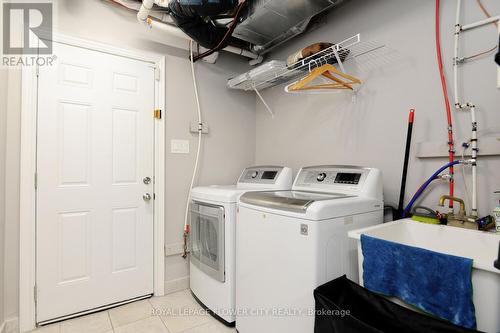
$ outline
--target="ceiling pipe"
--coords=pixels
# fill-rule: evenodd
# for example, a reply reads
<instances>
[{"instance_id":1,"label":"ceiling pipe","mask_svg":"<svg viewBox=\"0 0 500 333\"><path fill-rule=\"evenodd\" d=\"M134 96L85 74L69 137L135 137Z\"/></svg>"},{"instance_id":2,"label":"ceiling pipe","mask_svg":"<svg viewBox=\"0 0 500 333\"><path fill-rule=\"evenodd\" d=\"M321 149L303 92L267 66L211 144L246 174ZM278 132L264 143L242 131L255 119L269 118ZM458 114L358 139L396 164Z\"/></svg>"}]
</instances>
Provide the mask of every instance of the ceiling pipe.
<instances>
[{"instance_id":1,"label":"ceiling pipe","mask_svg":"<svg viewBox=\"0 0 500 333\"><path fill-rule=\"evenodd\" d=\"M154 4L154 0L143 0L141 7L139 9L137 16L138 20L143 23L147 23L147 20L152 9Z\"/></svg>"},{"instance_id":2,"label":"ceiling pipe","mask_svg":"<svg viewBox=\"0 0 500 333\"><path fill-rule=\"evenodd\" d=\"M140 22L144 24L150 28L160 30L178 38L184 39L188 41L192 39L187 35L180 29L176 26L155 20L150 17L150 15L154 5L156 4L160 6L165 7L168 2L164 0L143 0L142 4L137 14L137 18ZM263 61L263 57L259 55L253 53L247 50L231 46L228 46L222 50L232 53L243 56L250 59L250 65L255 65L260 63Z\"/></svg>"},{"instance_id":3,"label":"ceiling pipe","mask_svg":"<svg viewBox=\"0 0 500 333\"><path fill-rule=\"evenodd\" d=\"M190 37L187 35L180 29L175 26L155 20L151 19L153 18L148 17L145 22L149 28L160 30L178 38L180 38L189 41Z\"/></svg>"}]
</instances>

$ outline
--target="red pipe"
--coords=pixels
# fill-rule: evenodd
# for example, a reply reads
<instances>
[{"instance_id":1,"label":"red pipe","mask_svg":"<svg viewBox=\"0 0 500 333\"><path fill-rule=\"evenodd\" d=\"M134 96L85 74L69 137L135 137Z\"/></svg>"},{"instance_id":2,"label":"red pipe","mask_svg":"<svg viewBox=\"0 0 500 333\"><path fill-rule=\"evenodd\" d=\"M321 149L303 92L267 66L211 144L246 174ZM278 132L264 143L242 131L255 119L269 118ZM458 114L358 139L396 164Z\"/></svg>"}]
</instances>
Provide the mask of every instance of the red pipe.
<instances>
[{"instance_id":1,"label":"red pipe","mask_svg":"<svg viewBox=\"0 0 500 333\"><path fill-rule=\"evenodd\" d=\"M440 37L440 0L436 0L436 20L435 25L437 58L441 81L445 104L448 127L448 137L449 157L449 161L452 162L454 161L454 143L453 132L452 119L451 108L447 90L446 81L443 66L441 50ZM450 196L454 197L454 170L453 166L450 166L449 171L450 176L449 191ZM453 203L451 200L448 207L453 208Z\"/></svg>"}]
</instances>

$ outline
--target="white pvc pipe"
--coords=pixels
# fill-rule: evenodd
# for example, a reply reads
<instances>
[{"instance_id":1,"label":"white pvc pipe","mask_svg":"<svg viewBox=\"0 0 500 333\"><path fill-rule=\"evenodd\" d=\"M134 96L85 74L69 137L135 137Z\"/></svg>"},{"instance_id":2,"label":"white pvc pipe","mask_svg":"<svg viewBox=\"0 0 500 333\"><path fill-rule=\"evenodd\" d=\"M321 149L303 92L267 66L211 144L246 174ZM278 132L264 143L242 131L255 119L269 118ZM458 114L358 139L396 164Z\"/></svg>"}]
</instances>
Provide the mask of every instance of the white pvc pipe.
<instances>
[{"instance_id":1,"label":"white pvc pipe","mask_svg":"<svg viewBox=\"0 0 500 333\"><path fill-rule=\"evenodd\" d=\"M142 4L138 12L137 16L138 20L142 22L146 22L152 9L154 4L154 0L143 0Z\"/></svg>"},{"instance_id":2,"label":"white pvc pipe","mask_svg":"<svg viewBox=\"0 0 500 333\"><path fill-rule=\"evenodd\" d=\"M458 76L459 54L459 48L460 26L461 4L461 0L457 0L456 20L455 23L454 47L453 73L454 79L454 90L455 108L461 108L461 106L458 94Z\"/></svg>"},{"instance_id":3,"label":"white pvc pipe","mask_svg":"<svg viewBox=\"0 0 500 333\"><path fill-rule=\"evenodd\" d=\"M184 39L190 42L191 38L187 35L180 29L174 26L148 18L146 22L152 28L160 30L168 33L176 37ZM259 56L247 50L231 46L228 46L222 50L252 59L258 59Z\"/></svg>"},{"instance_id":4,"label":"white pvc pipe","mask_svg":"<svg viewBox=\"0 0 500 333\"><path fill-rule=\"evenodd\" d=\"M150 18L147 18L146 22L148 26L154 29L160 30L178 38L180 38L189 41L192 39L187 35L180 29L172 25L171 25L154 20Z\"/></svg>"},{"instance_id":5,"label":"white pvc pipe","mask_svg":"<svg viewBox=\"0 0 500 333\"><path fill-rule=\"evenodd\" d=\"M462 26L461 29L463 31L469 30L475 28L492 23L500 20L500 15L492 17L491 17L477 22L465 25Z\"/></svg>"},{"instance_id":6,"label":"white pvc pipe","mask_svg":"<svg viewBox=\"0 0 500 333\"><path fill-rule=\"evenodd\" d=\"M168 33L176 37L184 39L190 42L191 38L187 35L180 29L172 25L157 21L148 18L146 22L152 28L160 30ZM247 50L231 46L228 46L221 50L235 54L240 55L247 58L256 60L260 58L259 56Z\"/></svg>"},{"instance_id":7,"label":"white pvc pipe","mask_svg":"<svg viewBox=\"0 0 500 333\"><path fill-rule=\"evenodd\" d=\"M476 114L474 105L471 105L470 108L472 124L472 136L471 140L472 152L472 161L473 159L472 168L472 200L471 207L472 205L471 215L476 217L478 213L477 206L477 158L478 148L477 127Z\"/></svg>"},{"instance_id":8,"label":"white pvc pipe","mask_svg":"<svg viewBox=\"0 0 500 333\"><path fill-rule=\"evenodd\" d=\"M154 3L159 6L162 7L166 7L164 8L168 7L168 5L169 1L167 0L154 0Z\"/></svg>"},{"instance_id":9,"label":"white pvc pipe","mask_svg":"<svg viewBox=\"0 0 500 333\"><path fill-rule=\"evenodd\" d=\"M471 114L471 120L472 130L471 134L472 164L472 192L471 215L477 217L478 213L477 198L478 189L477 188L477 166L478 148L477 123L475 105L471 103L461 104L458 89L458 66L460 61L459 56L459 51L460 33L467 30L500 20L500 16L490 18L467 25L462 26L460 25L461 5L461 0L457 0L457 7L456 14L454 56L454 80L455 102L455 106L457 109L468 108Z\"/></svg>"},{"instance_id":10,"label":"white pvc pipe","mask_svg":"<svg viewBox=\"0 0 500 333\"><path fill-rule=\"evenodd\" d=\"M224 50L225 51L236 54L241 55L247 58L254 59L258 59L259 57L259 56L247 50L231 46L227 46Z\"/></svg>"}]
</instances>

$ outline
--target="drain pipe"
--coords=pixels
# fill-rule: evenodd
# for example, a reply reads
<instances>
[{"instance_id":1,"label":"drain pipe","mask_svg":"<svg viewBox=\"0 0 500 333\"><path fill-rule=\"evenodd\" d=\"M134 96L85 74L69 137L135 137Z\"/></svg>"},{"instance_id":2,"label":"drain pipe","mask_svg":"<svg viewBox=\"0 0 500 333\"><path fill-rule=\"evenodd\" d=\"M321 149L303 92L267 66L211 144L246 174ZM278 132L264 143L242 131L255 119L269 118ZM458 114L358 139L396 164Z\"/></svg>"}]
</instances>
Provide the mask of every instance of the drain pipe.
<instances>
[{"instance_id":1,"label":"drain pipe","mask_svg":"<svg viewBox=\"0 0 500 333\"><path fill-rule=\"evenodd\" d=\"M149 27L153 29L160 30L178 38L180 38L189 41L190 39L182 30L172 25L154 20L150 17L147 17L145 24Z\"/></svg>"},{"instance_id":2,"label":"drain pipe","mask_svg":"<svg viewBox=\"0 0 500 333\"><path fill-rule=\"evenodd\" d=\"M150 13L154 5L154 0L143 0L142 4L138 12L137 17L140 22L146 23Z\"/></svg>"},{"instance_id":3,"label":"drain pipe","mask_svg":"<svg viewBox=\"0 0 500 333\"><path fill-rule=\"evenodd\" d=\"M454 42L454 50L453 69L454 83L453 81L454 91L454 99L455 109L459 109L463 107L459 101L458 90L458 65L463 61L459 57L459 41L461 29L460 23L461 7L461 0L457 0L456 19L455 25Z\"/></svg>"},{"instance_id":4,"label":"drain pipe","mask_svg":"<svg viewBox=\"0 0 500 333\"><path fill-rule=\"evenodd\" d=\"M475 105L468 104L470 109L472 125L471 143L472 149L472 161L473 159L472 168L472 192L471 215L475 217L479 216L478 215L477 198L477 156L479 149L478 149L477 126L476 114L475 109Z\"/></svg>"},{"instance_id":5,"label":"drain pipe","mask_svg":"<svg viewBox=\"0 0 500 333\"><path fill-rule=\"evenodd\" d=\"M192 39L182 31L182 30L175 26L162 22L155 20L150 17L150 14L153 8L154 4L164 7L166 6L166 2L162 0L143 0L142 4L137 14L137 17L140 22L151 28L163 31L176 37L189 41ZM263 56L258 55L251 52L247 50L231 46L228 46L222 50L245 57L250 59L250 65L257 65L263 61Z\"/></svg>"},{"instance_id":6,"label":"drain pipe","mask_svg":"<svg viewBox=\"0 0 500 333\"><path fill-rule=\"evenodd\" d=\"M478 217L477 196L477 173L478 143L477 131L476 106L472 103L469 102L462 104L460 100L458 85L459 78L458 77L458 66L462 63L464 59L459 57L460 33L465 30L460 23L461 10L462 0L457 0L456 17L455 25L454 46L453 72L454 80L455 110L469 110L471 118L471 136L472 164L471 162L472 170L472 191L471 216Z\"/></svg>"}]
</instances>

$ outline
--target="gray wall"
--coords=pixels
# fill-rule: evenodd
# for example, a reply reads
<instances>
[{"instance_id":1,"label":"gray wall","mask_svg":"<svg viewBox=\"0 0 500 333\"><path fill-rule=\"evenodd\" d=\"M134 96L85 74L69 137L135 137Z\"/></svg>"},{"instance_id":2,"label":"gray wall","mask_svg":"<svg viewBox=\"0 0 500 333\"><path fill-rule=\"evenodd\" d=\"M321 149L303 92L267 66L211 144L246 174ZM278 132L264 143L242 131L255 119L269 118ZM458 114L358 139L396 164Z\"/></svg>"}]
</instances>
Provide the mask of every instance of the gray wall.
<instances>
[{"instance_id":1,"label":"gray wall","mask_svg":"<svg viewBox=\"0 0 500 333\"><path fill-rule=\"evenodd\" d=\"M350 97L341 94L324 96L285 94L280 87L266 91L264 96L277 115L272 120L254 94L230 91L225 88L225 79L249 69L241 59L224 54L217 65L197 64L201 103L211 132L204 141L199 184L228 184L234 182L242 168L254 162L263 163L286 164L297 169L301 166L326 163L367 165L381 168L385 175L384 188L387 202L396 202L398 192L408 109L415 106L417 114L414 142L444 140L446 125L434 50L434 0L407 1L393 0L352 0L331 13L316 30L294 41L272 57L285 59L289 53L318 40L339 41L360 31L364 40L377 40L388 45L383 57L372 57L360 64L362 80L367 81L352 104ZM191 155L175 155L167 152L166 245L175 245L181 242L184 207L197 139L187 132L189 122L195 120L195 106L186 51L162 45L160 40L184 49L187 43L142 29L132 14L97 1L58 0L56 23L62 33L120 46L159 52L167 56L167 139L190 139ZM18 304L18 222L20 78L19 71L10 71L6 89L5 72L0 72L0 95L8 93L7 113L3 112L5 99L0 98L0 176L5 161L5 191L0 191L0 203L5 193L5 226L0 222L0 241L5 232L5 256L0 256L0 269L4 263L5 280L0 279L0 297L4 285L5 310L0 304L0 318L16 316ZM463 94L478 105L480 137L491 136L500 132L499 93L496 87L496 69L490 57L463 66L463 74L468 80L463 86ZM499 161L496 157L480 160L480 207L482 215L488 213L495 203L490 192L500 188ZM445 1L442 27L444 56L448 75L451 70L454 1ZM467 34L464 46L465 54L490 48L497 40L497 35L491 26ZM414 190L422 180L446 160L440 159L422 161L412 157L408 190ZM188 273L186 262L176 255L166 259L166 283L184 283ZM457 137L468 137L469 115L455 114ZM473 1L465 1L465 20L474 21L483 17ZM433 206L438 196L446 191L446 185L436 185L433 192L427 196L425 203ZM483 0L492 13L500 13L500 2L493 0ZM458 174L457 180L459 196L463 185Z\"/></svg>"},{"instance_id":2,"label":"gray wall","mask_svg":"<svg viewBox=\"0 0 500 333\"><path fill-rule=\"evenodd\" d=\"M360 58L358 72L365 83L353 103L350 96L345 94L323 95L294 95L285 93L282 86L267 90L263 95L277 115L273 120L261 103L257 101L257 140L256 163L288 164L296 169L302 166L320 164L349 164L379 167L384 173L384 192L387 203L397 203L399 190L408 113L410 107L417 110L413 142L434 141L447 142L446 122L443 99L437 68L434 33L434 0L409 1L391 0L351 0L330 13L314 31L294 41L271 57L283 60L294 51L317 41L340 41L359 32L364 41L377 41L387 45L386 50ZM491 55L462 66L462 77L468 80L461 85L462 95L478 105L479 138L491 136L500 137L500 94L496 86L497 67ZM497 202L491 192L500 189L500 161L497 156L479 160L479 208L482 215L489 214ZM442 1L442 44L448 81L452 80L453 37L456 1ZM462 50L467 56L488 49L498 43L498 33L492 25L466 33ZM435 170L446 162L446 158L426 160L412 158L409 171L408 196ZM470 118L467 112L454 112L456 138L469 138ZM471 22L484 18L475 1L464 1L464 21ZM423 203L435 208L439 196L447 192L447 185L434 185ZM492 14L500 14L500 1L485 0L484 4ZM461 174L457 173L458 196L462 196L463 185Z\"/></svg>"},{"instance_id":3,"label":"gray wall","mask_svg":"<svg viewBox=\"0 0 500 333\"><path fill-rule=\"evenodd\" d=\"M83 1L59 0L56 7L56 26L60 33L110 44L118 47L138 49L163 54L167 57L167 69L166 92L167 104L165 117L167 132L165 220L166 245L176 245L182 242L182 233L184 221L184 209L197 143L197 137L189 133L189 122L196 120L196 113L190 67L186 50L187 42L176 40L148 30L136 21L135 14L98 0ZM204 119L210 125L210 134L205 136L200 167L199 184L219 183L224 184L234 183L243 168L255 161L255 98L251 95L226 91L226 77L246 70L245 64L239 57L223 54L215 66L200 62L195 66L199 79L199 90ZM6 238L5 279L5 318L14 317L18 314L19 228L19 169L21 80L19 70L10 70L7 82L4 76L0 76L0 94L8 93L7 133L5 139L0 135L1 154L6 146L6 190L9 195L5 198L6 206ZM185 285L188 275L188 265L178 254L166 258L166 288ZM172 138L190 140L192 150L189 155L170 154L170 142ZM180 48L168 47L159 41L170 43ZM0 153L0 164L4 160ZM4 85L8 82L8 92Z\"/></svg>"}]
</instances>

